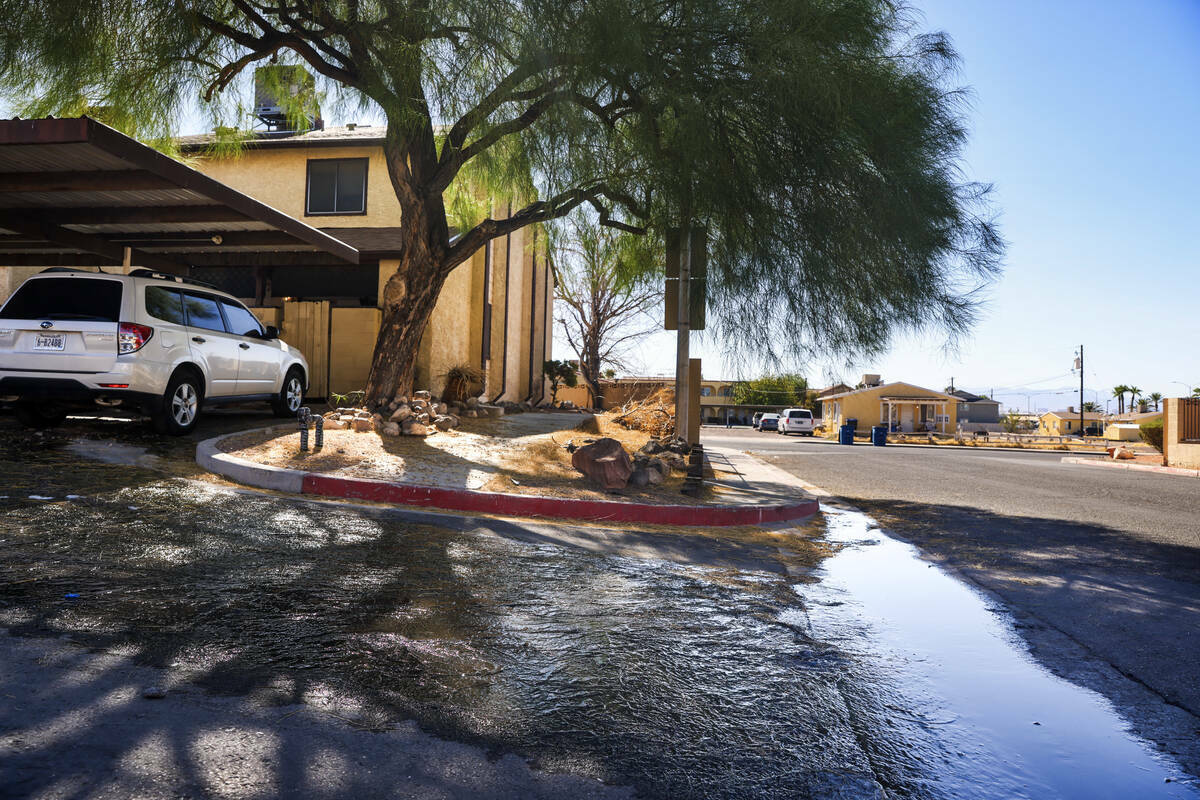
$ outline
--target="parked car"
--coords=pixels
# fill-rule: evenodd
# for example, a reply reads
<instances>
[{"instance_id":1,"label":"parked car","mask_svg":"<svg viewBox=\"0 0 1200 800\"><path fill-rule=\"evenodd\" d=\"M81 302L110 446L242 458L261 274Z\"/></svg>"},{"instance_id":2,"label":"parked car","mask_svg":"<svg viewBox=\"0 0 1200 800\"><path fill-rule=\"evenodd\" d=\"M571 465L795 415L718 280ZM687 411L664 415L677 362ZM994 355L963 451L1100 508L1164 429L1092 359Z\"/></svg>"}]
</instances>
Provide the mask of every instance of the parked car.
<instances>
[{"instance_id":1,"label":"parked car","mask_svg":"<svg viewBox=\"0 0 1200 800\"><path fill-rule=\"evenodd\" d=\"M759 421L759 431L773 431L777 430L779 419L779 415L774 413L767 413L762 416Z\"/></svg>"},{"instance_id":2,"label":"parked car","mask_svg":"<svg viewBox=\"0 0 1200 800\"><path fill-rule=\"evenodd\" d=\"M764 415L765 412L755 412L752 418L752 428L758 431L761 419Z\"/></svg>"},{"instance_id":3,"label":"parked car","mask_svg":"<svg viewBox=\"0 0 1200 800\"><path fill-rule=\"evenodd\" d=\"M781 414L777 426L777 432L784 435L795 433L812 436L814 432L815 424L812 413L809 409L797 408L787 408Z\"/></svg>"},{"instance_id":4,"label":"parked car","mask_svg":"<svg viewBox=\"0 0 1200 800\"><path fill-rule=\"evenodd\" d=\"M233 297L204 283L140 269L125 275L52 267L26 280L0 310L0 400L13 403L18 419L27 426L44 429L62 421L68 410L132 409L149 415L159 432L181 436L194 428L204 404L266 400L279 417L296 416L308 381L308 364L300 351L279 340L275 327L262 325L252 312Z\"/></svg>"}]
</instances>

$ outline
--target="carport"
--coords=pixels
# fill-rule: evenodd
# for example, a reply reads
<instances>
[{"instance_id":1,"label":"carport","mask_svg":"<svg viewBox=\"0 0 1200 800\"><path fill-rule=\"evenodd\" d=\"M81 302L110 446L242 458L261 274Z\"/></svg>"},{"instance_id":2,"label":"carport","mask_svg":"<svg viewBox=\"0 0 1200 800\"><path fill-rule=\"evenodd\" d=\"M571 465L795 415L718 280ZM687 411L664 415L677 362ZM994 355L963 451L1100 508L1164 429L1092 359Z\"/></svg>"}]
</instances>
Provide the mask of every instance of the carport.
<instances>
[{"instance_id":1,"label":"carport","mask_svg":"<svg viewBox=\"0 0 1200 800\"><path fill-rule=\"evenodd\" d=\"M336 264L358 264L358 250L336 238L272 208L205 175L164 154L86 116L72 119L0 120L0 264L8 266L91 266L143 267L183 275L193 266L233 262L263 266L295 264L298 258Z\"/></svg>"},{"instance_id":2,"label":"carport","mask_svg":"<svg viewBox=\"0 0 1200 800\"><path fill-rule=\"evenodd\" d=\"M361 257L356 247L275 209L91 118L0 120L0 281L0 302L27 277L45 267L98 268L121 273L139 267L185 276L205 267L253 267L258 278L258 298L271 268L316 265L323 269L356 269ZM331 363L368 364L374 335L364 335L363 315L378 315L378 309L346 309L340 336L333 333L327 303L285 302L278 306L253 309L263 322L280 328L310 361L310 394L323 397L328 390Z\"/></svg>"}]
</instances>

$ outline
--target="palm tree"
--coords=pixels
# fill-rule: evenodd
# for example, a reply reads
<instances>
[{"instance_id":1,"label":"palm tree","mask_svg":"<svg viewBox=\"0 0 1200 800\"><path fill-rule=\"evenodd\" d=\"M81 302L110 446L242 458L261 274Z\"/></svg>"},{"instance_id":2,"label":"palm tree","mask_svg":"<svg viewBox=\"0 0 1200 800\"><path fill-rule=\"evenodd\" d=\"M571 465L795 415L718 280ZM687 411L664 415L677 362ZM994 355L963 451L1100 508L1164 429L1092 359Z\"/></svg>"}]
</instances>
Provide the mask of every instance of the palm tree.
<instances>
[{"instance_id":1,"label":"palm tree","mask_svg":"<svg viewBox=\"0 0 1200 800\"><path fill-rule=\"evenodd\" d=\"M1195 396L1200 396L1200 387L1197 387L1192 390L1192 395Z\"/></svg>"},{"instance_id":2,"label":"palm tree","mask_svg":"<svg viewBox=\"0 0 1200 800\"><path fill-rule=\"evenodd\" d=\"M1087 401L1082 404L1082 411L1090 413L1099 412L1099 407L1097 402Z\"/></svg>"},{"instance_id":3,"label":"palm tree","mask_svg":"<svg viewBox=\"0 0 1200 800\"><path fill-rule=\"evenodd\" d=\"M1154 409L1156 412L1159 411L1159 407L1160 403L1163 398L1162 394L1158 392L1154 392L1148 395L1148 399L1154 403Z\"/></svg>"},{"instance_id":4,"label":"palm tree","mask_svg":"<svg viewBox=\"0 0 1200 800\"><path fill-rule=\"evenodd\" d=\"M1137 401L1141 394L1140 388L1133 386L1128 386L1126 390L1129 392L1130 396L1129 409L1130 413L1134 413Z\"/></svg>"},{"instance_id":5,"label":"palm tree","mask_svg":"<svg viewBox=\"0 0 1200 800\"><path fill-rule=\"evenodd\" d=\"M1129 391L1129 387L1123 384L1112 387L1112 396L1118 399L1118 414L1124 414L1124 394Z\"/></svg>"}]
</instances>

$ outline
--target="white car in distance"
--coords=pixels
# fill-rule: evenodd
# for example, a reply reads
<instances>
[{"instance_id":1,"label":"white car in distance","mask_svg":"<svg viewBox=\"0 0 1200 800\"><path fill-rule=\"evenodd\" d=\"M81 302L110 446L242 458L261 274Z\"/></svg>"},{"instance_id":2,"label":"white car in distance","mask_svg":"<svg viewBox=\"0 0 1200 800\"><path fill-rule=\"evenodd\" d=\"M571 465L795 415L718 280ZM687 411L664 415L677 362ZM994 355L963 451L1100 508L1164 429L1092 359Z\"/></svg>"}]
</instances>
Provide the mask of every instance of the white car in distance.
<instances>
[{"instance_id":1,"label":"white car in distance","mask_svg":"<svg viewBox=\"0 0 1200 800\"><path fill-rule=\"evenodd\" d=\"M784 435L792 433L797 433L810 436L814 436L815 422L811 410L800 408L787 408L781 413L778 425L777 432Z\"/></svg>"}]
</instances>

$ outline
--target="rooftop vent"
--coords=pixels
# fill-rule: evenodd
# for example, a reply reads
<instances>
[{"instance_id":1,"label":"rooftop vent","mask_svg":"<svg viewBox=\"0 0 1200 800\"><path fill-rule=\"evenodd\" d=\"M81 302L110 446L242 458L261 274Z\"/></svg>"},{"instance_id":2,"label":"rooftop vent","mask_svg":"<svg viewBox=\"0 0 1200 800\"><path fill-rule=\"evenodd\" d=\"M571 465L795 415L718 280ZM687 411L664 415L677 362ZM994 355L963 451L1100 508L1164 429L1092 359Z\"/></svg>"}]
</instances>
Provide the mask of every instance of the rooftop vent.
<instances>
[{"instance_id":1,"label":"rooftop vent","mask_svg":"<svg viewBox=\"0 0 1200 800\"><path fill-rule=\"evenodd\" d=\"M881 375L877 374L863 374L862 376L861 383L865 388L876 387L882 385Z\"/></svg>"}]
</instances>

